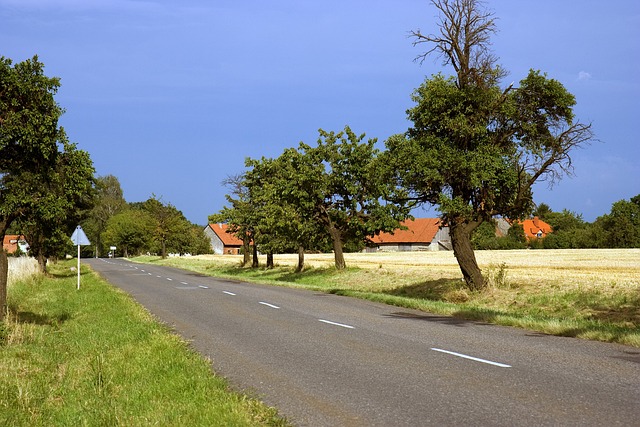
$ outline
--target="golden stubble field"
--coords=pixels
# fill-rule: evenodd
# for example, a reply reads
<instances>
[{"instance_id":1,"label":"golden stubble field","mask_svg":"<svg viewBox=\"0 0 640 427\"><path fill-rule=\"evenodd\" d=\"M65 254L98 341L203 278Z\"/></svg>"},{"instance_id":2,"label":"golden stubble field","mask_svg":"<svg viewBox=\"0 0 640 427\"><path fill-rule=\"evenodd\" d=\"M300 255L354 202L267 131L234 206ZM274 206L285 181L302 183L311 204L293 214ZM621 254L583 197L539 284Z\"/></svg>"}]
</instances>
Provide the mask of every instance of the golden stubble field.
<instances>
[{"instance_id":1,"label":"golden stubble field","mask_svg":"<svg viewBox=\"0 0 640 427\"><path fill-rule=\"evenodd\" d=\"M547 285L568 289L577 287L582 289L591 287L633 290L640 292L640 249L578 249L576 250L520 250L498 251L475 251L479 266L486 275L499 270L503 265L508 283L518 284L522 286ZM385 275L394 275L402 282L401 278L426 281L431 280L463 278L452 251L433 252L386 252L345 254L345 259L348 267L356 267ZM334 261L333 254L305 254L305 265L314 268L327 268L332 266ZM227 263L238 264L241 260L241 256L217 255L204 255L195 258ZM297 255L293 254L274 255L275 265L286 266L294 266L297 262ZM261 256L260 261L263 266L266 260Z\"/></svg>"}]
</instances>

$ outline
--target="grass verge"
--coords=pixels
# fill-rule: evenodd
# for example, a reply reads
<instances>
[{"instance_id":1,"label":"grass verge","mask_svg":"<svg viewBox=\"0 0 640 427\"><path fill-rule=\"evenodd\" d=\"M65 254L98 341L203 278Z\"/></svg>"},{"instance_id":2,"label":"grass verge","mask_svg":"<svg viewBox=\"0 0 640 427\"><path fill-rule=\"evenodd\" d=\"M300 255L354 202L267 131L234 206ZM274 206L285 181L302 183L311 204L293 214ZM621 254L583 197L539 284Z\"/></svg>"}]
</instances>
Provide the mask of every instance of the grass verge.
<instances>
[{"instance_id":1,"label":"grass verge","mask_svg":"<svg viewBox=\"0 0 640 427\"><path fill-rule=\"evenodd\" d=\"M226 426L287 425L273 409L265 406L257 400L231 391L224 380L212 374L210 364L167 328L157 322L128 296L110 286L84 267L82 271L82 290L76 291L76 273L71 271L74 261L50 265L50 277L36 276L13 283L9 289L9 315L0 330L0 425L22 426L83 425L136 426L155 425Z\"/></svg>"},{"instance_id":2,"label":"grass verge","mask_svg":"<svg viewBox=\"0 0 640 427\"><path fill-rule=\"evenodd\" d=\"M545 266L544 259L532 260L536 263L533 268L516 257L550 256L543 251L523 253L512 251L495 251L500 253L483 254L479 256L491 255L491 262L483 266L483 271L489 282L489 287L481 292L470 292L463 287L455 261L450 253L412 255L423 259L406 262L410 254L400 259L398 255L379 255L374 263L368 254L358 254L348 261L349 265L360 265L338 272L331 265L331 257L319 257L320 262L301 273L295 273L291 264L278 265L273 269L239 267L238 258L225 256L160 259L156 257L138 257L137 261L154 263L182 268L213 276L273 285L297 287L372 300L392 305L465 319L521 328L549 334L625 344L640 348L640 291L637 256L640 252L582 252L553 253L551 265ZM608 262L607 258L611 258L613 266L604 268L600 263ZM621 266L621 257L626 257L628 263ZM597 258L580 260L576 256ZM424 259L431 260L424 265Z\"/></svg>"}]
</instances>

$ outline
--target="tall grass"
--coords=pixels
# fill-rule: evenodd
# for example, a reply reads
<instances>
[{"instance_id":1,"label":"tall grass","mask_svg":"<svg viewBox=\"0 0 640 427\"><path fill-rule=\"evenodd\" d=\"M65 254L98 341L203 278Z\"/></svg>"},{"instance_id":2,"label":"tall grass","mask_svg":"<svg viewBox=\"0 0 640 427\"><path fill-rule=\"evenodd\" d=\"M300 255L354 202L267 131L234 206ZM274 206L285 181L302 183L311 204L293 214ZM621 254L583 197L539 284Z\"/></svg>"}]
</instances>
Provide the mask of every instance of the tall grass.
<instances>
[{"instance_id":1,"label":"tall grass","mask_svg":"<svg viewBox=\"0 0 640 427\"><path fill-rule=\"evenodd\" d=\"M127 295L114 289L83 267L81 291L76 290L76 273L70 269L75 262L50 265L50 277L38 275L13 282L9 294L9 315L0 352L0 426L63 426L68 425L143 426L147 425L232 426L285 425L274 410L247 396L231 392L224 380L212 374L210 363L191 350L187 344L156 321Z\"/></svg>"},{"instance_id":2,"label":"tall grass","mask_svg":"<svg viewBox=\"0 0 640 427\"><path fill-rule=\"evenodd\" d=\"M8 257L8 285L10 286L19 281L25 280L35 275L40 274L39 266L37 260L30 257L23 256L19 257Z\"/></svg>"}]
</instances>

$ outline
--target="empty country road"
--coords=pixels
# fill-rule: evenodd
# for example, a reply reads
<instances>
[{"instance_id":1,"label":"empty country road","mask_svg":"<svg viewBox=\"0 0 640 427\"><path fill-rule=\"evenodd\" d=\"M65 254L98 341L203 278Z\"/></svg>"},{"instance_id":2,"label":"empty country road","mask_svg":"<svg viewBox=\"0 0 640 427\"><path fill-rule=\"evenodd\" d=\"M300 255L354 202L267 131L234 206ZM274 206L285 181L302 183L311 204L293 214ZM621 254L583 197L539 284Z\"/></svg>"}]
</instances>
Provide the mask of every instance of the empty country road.
<instances>
[{"instance_id":1,"label":"empty country road","mask_svg":"<svg viewBox=\"0 0 640 427\"><path fill-rule=\"evenodd\" d=\"M128 293L159 319L172 327L198 351L211 359L215 371L228 379L234 387L248 392L275 407L296 426L428 426L432 425L559 426L637 426L640 419L640 348L550 336L529 331L465 321L361 300L304 290L250 284L218 279L174 268L132 263L121 259L89 259L84 261L110 283Z\"/></svg>"}]
</instances>

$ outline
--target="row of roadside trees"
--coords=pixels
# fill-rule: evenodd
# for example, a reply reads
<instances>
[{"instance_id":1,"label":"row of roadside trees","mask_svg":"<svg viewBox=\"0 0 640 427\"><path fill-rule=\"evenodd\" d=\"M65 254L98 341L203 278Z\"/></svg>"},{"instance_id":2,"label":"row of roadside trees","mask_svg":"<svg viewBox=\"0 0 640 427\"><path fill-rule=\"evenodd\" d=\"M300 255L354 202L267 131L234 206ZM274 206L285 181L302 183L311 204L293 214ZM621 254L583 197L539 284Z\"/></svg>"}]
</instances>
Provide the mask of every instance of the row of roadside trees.
<instances>
[{"instance_id":1,"label":"row of roadside trees","mask_svg":"<svg viewBox=\"0 0 640 427\"><path fill-rule=\"evenodd\" d=\"M364 141L348 128L337 134L321 130L317 148L301 143L298 149L289 149L276 159L247 160L248 170L235 179L228 206L210 219L228 222L231 229L246 242L252 240L267 253L289 246L300 249L321 247L325 240L331 241L338 269L344 268L341 244L349 240L360 244L376 232L393 229L413 208L424 204L437 207L443 223L449 226L453 249L468 289L484 289L485 282L473 252L472 235L477 228L497 217L518 219L528 216L534 209L532 185L545 179L553 182L572 172L571 151L593 140L591 125L576 120L573 111L576 101L561 83L534 69L516 86L515 82L505 86L501 82L507 74L491 51L491 36L496 32L495 19L480 0L432 0L440 15L437 32L430 34L412 31L414 45L427 46L426 52L418 56L419 62L434 54L455 71L452 76L437 74L427 78L411 97L416 104L406 112L413 125L404 133L391 136L385 142L385 151L377 151L372 140Z\"/></svg>"},{"instance_id":2,"label":"row of roadside trees","mask_svg":"<svg viewBox=\"0 0 640 427\"><path fill-rule=\"evenodd\" d=\"M339 133L321 131L315 148L302 142L297 149L287 149L277 158L248 159L245 164L251 169L241 175L229 178L225 183L232 189L227 198L230 205L220 212L209 217L210 222L227 222L231 229L244 243L245 263L249 261L249 244L253 243L253 265L257 266L257 250L267 254L268 265L272 266L272 253L296 251L299 256L297 271L304 269L304 251L317 251L334 250L336 269L345 268L344 249L361 248L368 237L380 232L394 230L409 213L408 204L388 202L389 197L395 187L378 172L381 166L380 151L375 148L376 139L365 140L365 134L357 135L348 126Z\"/></svg>"}]
</instances>

